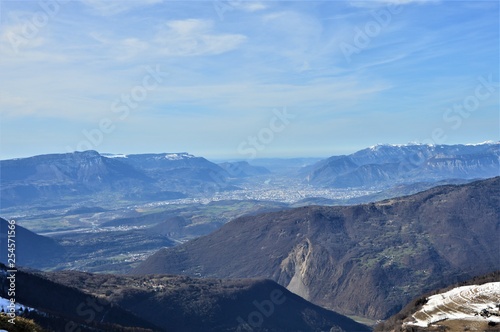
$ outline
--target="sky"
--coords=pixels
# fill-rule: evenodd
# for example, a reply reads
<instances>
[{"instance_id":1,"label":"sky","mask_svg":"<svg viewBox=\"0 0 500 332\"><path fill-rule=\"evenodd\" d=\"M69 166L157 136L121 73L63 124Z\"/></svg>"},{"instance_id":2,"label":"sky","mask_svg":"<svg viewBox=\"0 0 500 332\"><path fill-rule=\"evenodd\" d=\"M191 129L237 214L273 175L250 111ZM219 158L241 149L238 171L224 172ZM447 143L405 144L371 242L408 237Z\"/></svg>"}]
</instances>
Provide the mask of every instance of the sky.
<instances>
[{"instance_id":1,"label":"sky","mask_svg":"<svg viewBox=\"0 0 500 332\"><path fill-rule=\"evenodd\" d=\"M374 0L370 1L182 1L152 0L110 1L96 0L66 1L60 0L4 1L0 2L0 159L91 149L106 153L186 152L211 159L246 159L276 157L322 157L351 153L375 144L402 144L407 143L450 144L473 143L500 139L499 102L499 1Z\"/></svg>"}]
</instances>

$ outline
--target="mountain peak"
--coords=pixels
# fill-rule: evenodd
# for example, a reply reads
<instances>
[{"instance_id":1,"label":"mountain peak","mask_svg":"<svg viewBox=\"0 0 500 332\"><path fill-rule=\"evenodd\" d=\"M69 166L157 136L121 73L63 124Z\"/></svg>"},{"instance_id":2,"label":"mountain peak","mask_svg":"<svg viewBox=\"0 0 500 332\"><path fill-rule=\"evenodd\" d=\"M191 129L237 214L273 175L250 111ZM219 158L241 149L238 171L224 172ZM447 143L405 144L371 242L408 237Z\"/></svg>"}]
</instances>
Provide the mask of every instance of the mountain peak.
<instances>
[{"instance_id":1,"label":"mountain peak","mask_svg":"<svg viewBox=\"0 0 500 332\"><path fill-rule=\"evenodd\" d=\"M197 157L193 155L186 152L179 152L175 153L166 153L154 154L148 155L153 157L153 159L158 160L166 159L167 160L180 160L196 158ZM103 153L102 156L108 158L127 158L131 155L123 154Z\"/></svg>"},{"instance_id":2,"label":"mountain peak","mask_svg":"<svg viewBox=\"0 0 500 332\"><path fill-rule=\"evenodd\" d=\"M307 172L304 178L306 182L324 187L336 187L340 188L355 187L380 187L409 182L435 182L453 178L462 179L475 179L492 177L498 175L500 148L500 142L490 141L476 144L439 145L415 143L401 144L378 144L349 155L331 157L306 168L304 173Z\"/></svg>"},{"instance_id":3,"label":"mountain peak","mask_svg":"<svg viewBox=\"0 0 500 332\"><path fill-rule=\"evenodd\" d=\"M126 158L129 157L125 154L119 154L105 153L100 154L104 157L109 158Z\"/></svg>"},{"instance_id":4,"label":"mountain peak","mask_svg":"<svg viewBox=\"0 0 500 332\"><path fill-rule=\"evenodd\" d=\"M433 148L439 146L448 146L444 144L433 144L425 143L413 142L409 142L405 144L396 144L382 143L378 143L367 148L368 150L375 151L381 148L386 147L398 148L407 147L411 147L415 146L422 147L428 147ZM499 145L500 143L500 142L496 142L492 140L488 140L483 142L477 143L467 143L462 145L467 146L473 146L494 145Z\"/></svg>"},{"instance_id":5,"label":"mountain peak","mask_svg":"<svg viewBox=\"0 0 500 332\"><path fill-rule=\"evenodd\" d=\"M494 142L496 141L490 140L485 141L480 143L468 143L463 145L469 146L473 146L490 145L500 145L500 141Z\"/></svg>"},{"instance_id":6,"label":"mountain peak","mask_svg":"<svg viewBox=\"0 0 500 332\"><path fill-rule=\"evenodd\" d=\"M180 153L169 153L165 154L164 158L170 160L176 160L187 159L196 158L195 156L190 154L186 152L182 152Z\"/></svg>"}]
</instances>

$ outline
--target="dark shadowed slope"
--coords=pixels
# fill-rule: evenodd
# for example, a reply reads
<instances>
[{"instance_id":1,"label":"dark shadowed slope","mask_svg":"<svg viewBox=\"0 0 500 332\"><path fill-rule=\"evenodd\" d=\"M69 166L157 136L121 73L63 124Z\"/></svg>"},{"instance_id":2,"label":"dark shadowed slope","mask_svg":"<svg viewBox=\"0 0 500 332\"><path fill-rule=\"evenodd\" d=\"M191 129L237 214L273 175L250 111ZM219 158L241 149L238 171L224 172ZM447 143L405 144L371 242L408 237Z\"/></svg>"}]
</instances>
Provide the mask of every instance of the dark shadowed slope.
<instances>
[{"instance_id":1,"label":"dark shadowed slope","mask_svg":"<svg viewBox=\"0 0 500 332\"><path fill-rule=\"evenodd\" d=\"M33 319L48 331L79 331L83 332L126 331L159 331L158 327L109 301L86 293L78 289L71 283L64 285L51 280L39 273L23 271L18 271L15 276L16 280L15 300L23 305L38 310L27 317ZM4 298L10 298L9 293L10 282L7 278L11 276L4 265L0 264L0 296Z\"/></svg>"},{"instance_id":2,"label":"dark shadowed slope","mask_svg":"<svg viewBox=\"0 0 500 332\"><path fill-rule=\"evenodd\" d=\"M15 241L10 243L15 245L15 254L16 258L15 265L39 268L50 266L60 260L64 255L65 249L57 242L50 238L36 234L21 226L15 225L14 231L16 236L10 238ZM7 220L0 218L0 262L7 264L9 251L8 250L8 232L13 230L9 229L10 226Z\"/></svg>"},{"instance_id":3,"label":"dark shadowed slope","mask_svg":"<svg viewBox=\"0 0 500 332\"><path fill-rule=\"evenodd\" d=\"M151 325L158 326L161 331L195 332L264 331L288 332L301 331L370 331L367 327L357 323L346 317L314 305L291 293L281 286L270 280L241 280L195 279L189 277L160 275L140 277L84 273L83 272L49 272L32 276L32 289L36 290L37 278L47 278L60 285L72 286L92 298L99 298L117 312L130 312L130 318L139 317ZM75 308L72 303L65 309L59 307L69 316ZM64 295L55 291L54 296ZM148 326L144 323L138 326ZM51 302L50 298L44 301Z\"/></svg>"},{"instance_id":4,"label":"dark shadowed slope","mask_svg":"<svg viewBox=\"0 0 500 332\"><path fill-rule=\"evenodd\" d=\"M160 250L134 270L133 274L169 273L215 277L261 277L270 278L312 302L345 314L355 314L372 318L385 318L397 312L414 297L423 292L477 275L500 269L500 261L498 257L500 220L500 177L463 185L438 187L410 196L368 204L345 207L308 207L239 218L230 222L214 233L173 248Z\"/></svg>"}]
</instances>

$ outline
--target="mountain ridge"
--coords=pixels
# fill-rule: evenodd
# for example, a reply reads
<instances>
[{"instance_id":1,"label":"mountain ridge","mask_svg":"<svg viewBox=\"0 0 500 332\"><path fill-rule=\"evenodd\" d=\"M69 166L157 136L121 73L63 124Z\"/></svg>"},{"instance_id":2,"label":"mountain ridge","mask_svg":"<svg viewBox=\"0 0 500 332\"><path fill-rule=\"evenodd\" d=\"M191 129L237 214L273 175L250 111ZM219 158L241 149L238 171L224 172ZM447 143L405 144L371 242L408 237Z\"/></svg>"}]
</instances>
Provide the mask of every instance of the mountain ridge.
<instances>
[{"instance_id":1,"label":"mountain ridge","mask_svg":"<svg viewBox=\"0 0 500 332\"><path fill-rule=\"evenodd\" d=\"M69 323L74 328L78 327L85 331L182 331L202 332L247 331L289 332L310 331L336 331L369 332L369 328L337 313L313 305L270 280L254 279L225 280L217 279L201 279L170 275L159 275L143 277L103 274L94 274L72 271L46 272L21 270L17 274L19 292L17 299L22 303L37 310L33 315L36 322L50 324L51 329L60 330L68 329ZM6 290L7 281L5 266L0 265L0 297ZM46 301L50 293L50 299L57 299L53 301Z\"/></svg>"},{"instance_id":2,"label":"mountain ridge","mask_svg":"<svg viewBox=\"0 0 500 332\"><path fill-rule=\"evenodd\" d=\"M408 182L437 181L453 178L471 179L476 178L486 178L500 175L500 142L487 142L479 144L436 145L420 144L394 145L378 145L363 149L349 155L334 156L320 161L313 165L303 168L300 173L307 183L318 186L343 188L352 187L358 187L385 186Z\"/></svg>"},{"instance_id":3,"label":"mountain ridge","mask_svg":"<svg viewBox=\"0 0 500 332\"><path fill-rule=\"evenodd\" d=\"M56 200L64 200L69 201L84 197L92 199L96 195L103 193L127 199L138 200L173 199L186 197L187 193L194 193L207 188L227 187L226 178L229 176L224 169L202 157L196 157L186 153L147 154L135 155L120 155L100 154L96 151L90 150L81 152L42 155L25 158L20 158L0 161L0 181L2 185L0 193L0 206L5 208L15 206L30 204L42 204Z\"/></svg>"},{"instance_id":4,"label":"mountain ridge","mask_svg":"<svg viewBox=\"0 0 500 332\"><path fill-rule=\"evenodd\" d=\"M235 219L208 236L201 237L174 248L160 250L132 271L133 274L170 273L216 277L261 277L270 278L316 304L350 315L357 315L381 320L396 312L415 295L430 287L437 287L446 280L455 281L500 268L496 250L500 244L493 230L500 228L500 177L463 185L438 187L416 194L374 203L351 206L331 207L312 206ZM471 237L463 238L464 232Z\"/></svg>"}]
</instances>

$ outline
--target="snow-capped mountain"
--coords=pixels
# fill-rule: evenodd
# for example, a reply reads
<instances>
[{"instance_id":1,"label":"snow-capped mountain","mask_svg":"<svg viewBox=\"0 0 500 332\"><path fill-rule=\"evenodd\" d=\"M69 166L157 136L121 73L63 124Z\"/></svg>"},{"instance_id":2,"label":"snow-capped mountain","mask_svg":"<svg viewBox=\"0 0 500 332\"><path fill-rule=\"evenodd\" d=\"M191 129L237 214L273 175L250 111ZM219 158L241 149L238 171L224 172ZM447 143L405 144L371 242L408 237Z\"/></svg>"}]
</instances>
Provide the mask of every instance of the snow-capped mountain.
<instances>
[{"instance_id":1,"label":"snow-capped mountain","mask_svg":"<svg viewBox=\"0 0 500 332\"><path fill-rule=\"evenodd\" d=\"M72 199L104 192L120 195L125 198L140 199L147 196L149 200L154 200L156 193L161 193L158 199L178 198L189 192L197 192L206 185L214 187L226 185L227 172L217 165L203 158L186 153L138 154L100 154L96 151L72 152L71 153L42 155L25 158L0 161L0 181L2 185L0 194L0 206L5 207L25 204L38 203L65 198Z\"/></svg>"},{"instance_id":2,"label":"snow-capped mountain","mask_svg":"<svg viewBox=\"0 0 500 332\"><path fill-rule=\"evenodd\" d=\"M302 173L306 181L314 185L338 187L355 187L388 186L400 183L407 183L425 181L433 182L449 179L475 179L493 177L500 174L500 142L485 142L478 144L452 145L435 145L417 144L395 145L377 145L361 150L350 155L336 156L323 160L309 167L303 169Z\"/></svg>"}]
</instances>

